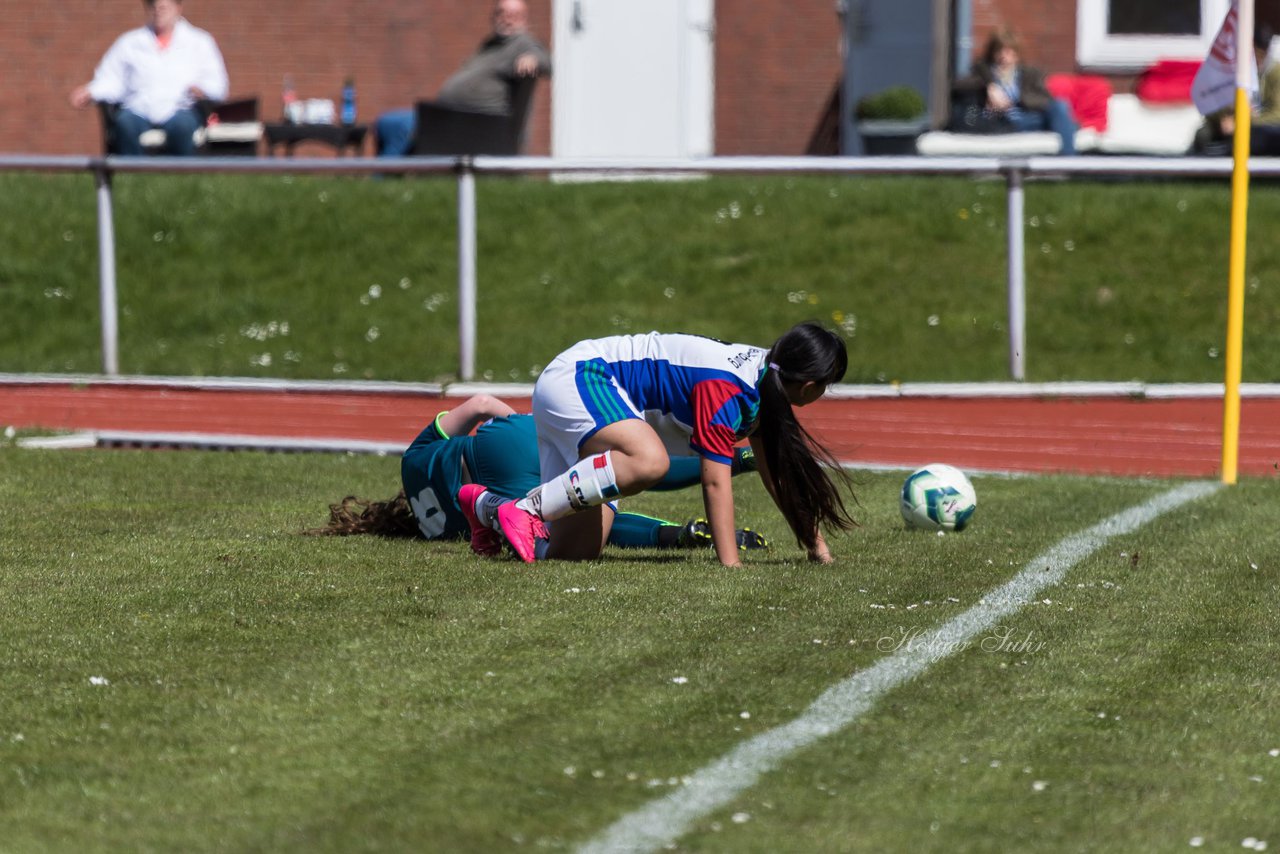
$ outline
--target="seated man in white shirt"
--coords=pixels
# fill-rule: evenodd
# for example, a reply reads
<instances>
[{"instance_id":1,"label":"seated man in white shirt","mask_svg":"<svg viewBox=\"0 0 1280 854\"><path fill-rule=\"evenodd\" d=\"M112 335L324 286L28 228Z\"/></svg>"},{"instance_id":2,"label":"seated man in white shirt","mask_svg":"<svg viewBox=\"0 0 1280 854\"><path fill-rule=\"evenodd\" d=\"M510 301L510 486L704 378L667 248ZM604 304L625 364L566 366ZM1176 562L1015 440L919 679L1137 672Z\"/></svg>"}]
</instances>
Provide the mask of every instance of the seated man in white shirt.
<instances>
[{"instance_id":1,"label":"seated man in white shirt","mask_svg":"<svg viewBox=\"0 0 1280 854\"><path fill-rule=\"evenodd\" d=\"M119 103L120 107L114 118L115 154L142 155L141 134L154 127L166 131L165 153L173 155L195 154L194 134L203 122L194 105L199 99L225 100L228 90L228 79L222 56L211 34L188 23L182 16L182 0L144 0L146 26L126 32L113 43L97 67L92 82L74 89L69 97L73 107L84 108L95 102Z\"/></svg>"}]
</instances>

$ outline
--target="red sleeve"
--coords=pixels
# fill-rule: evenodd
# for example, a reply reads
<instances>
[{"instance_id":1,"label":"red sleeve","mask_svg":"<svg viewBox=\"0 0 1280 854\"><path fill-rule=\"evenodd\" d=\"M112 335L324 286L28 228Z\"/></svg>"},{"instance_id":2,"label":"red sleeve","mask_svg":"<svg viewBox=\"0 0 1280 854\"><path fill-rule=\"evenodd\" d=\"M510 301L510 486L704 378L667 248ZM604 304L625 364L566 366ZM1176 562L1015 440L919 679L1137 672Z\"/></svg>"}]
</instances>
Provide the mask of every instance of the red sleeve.
<instances>
[{"instance_id":1,"label":"red sleeve","mask_svg":"<svg viewBox=\"0 0 1280 854\"><path fill-rule=\"evenodd\" d=\"M692 397L692 408L694 420L690 445L702 456L728 464L732 463L737 432L741 421L741 412L736 400L741 390L733 383L723 380L704 380L694 386Z\"/></svg>"}]
</instances>

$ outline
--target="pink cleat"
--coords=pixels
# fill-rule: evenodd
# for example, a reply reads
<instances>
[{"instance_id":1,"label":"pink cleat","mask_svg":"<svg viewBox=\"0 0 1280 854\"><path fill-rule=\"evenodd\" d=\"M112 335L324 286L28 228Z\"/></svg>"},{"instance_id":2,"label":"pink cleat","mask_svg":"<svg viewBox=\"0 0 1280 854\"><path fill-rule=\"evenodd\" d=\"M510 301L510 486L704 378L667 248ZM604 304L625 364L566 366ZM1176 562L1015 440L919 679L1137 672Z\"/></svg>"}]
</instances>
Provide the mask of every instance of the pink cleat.
<instances>
[{"instance_id":1,"label":"pink cleat","mask_svg":"<svg viewBox=\"0 0 1280 854\"><path fill-rule=\"evenodd\" d=\"M527 563L533 563L535 559L535 545L538 538L546 539L548 535L542 520L537 516L518 507L513 500L501 504L497 511L497 523L503 537L522 560Z\"/></svg>"},{"instance_id":2,"label":"pink cleat","mask_svg":"<svg viewBox=\"0 0 1280 854\"><path fill-rule=\"evenodd\" d=\"M472 551L480 556L491 557L499 555L501 551L501 543L498 533L482 524L475 513L475 501L486 489L478 484L465 484L460 489L457 498L458 504L470 527L470 543Z\"/></svg>"}]
</instances>

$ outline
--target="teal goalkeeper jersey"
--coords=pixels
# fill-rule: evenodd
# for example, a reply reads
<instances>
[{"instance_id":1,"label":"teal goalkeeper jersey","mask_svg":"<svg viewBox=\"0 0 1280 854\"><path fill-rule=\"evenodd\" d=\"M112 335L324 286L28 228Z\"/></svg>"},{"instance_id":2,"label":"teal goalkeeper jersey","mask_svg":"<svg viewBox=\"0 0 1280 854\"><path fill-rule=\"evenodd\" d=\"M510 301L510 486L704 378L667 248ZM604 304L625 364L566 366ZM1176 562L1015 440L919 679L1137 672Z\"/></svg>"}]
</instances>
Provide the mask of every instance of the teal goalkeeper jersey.
<instances>
[{"instance_id":1,"label":"teal goalkeeper jersey","mask_svg":"<svg viewBox=\"0 0 1280 854\"><path fill-rule=\"evenodd\" d=\"M469 525L457 506L457 494L464 482L464 464L472 482L480 483L502 497L519 498L540 484L534 420L530 415L513 415L485 422L472 436L444 437L434 423L423 430L404 453L401 465L402 484L422 534L428 539L466 539L469 535Z\"/></svg>"}]
</instances>

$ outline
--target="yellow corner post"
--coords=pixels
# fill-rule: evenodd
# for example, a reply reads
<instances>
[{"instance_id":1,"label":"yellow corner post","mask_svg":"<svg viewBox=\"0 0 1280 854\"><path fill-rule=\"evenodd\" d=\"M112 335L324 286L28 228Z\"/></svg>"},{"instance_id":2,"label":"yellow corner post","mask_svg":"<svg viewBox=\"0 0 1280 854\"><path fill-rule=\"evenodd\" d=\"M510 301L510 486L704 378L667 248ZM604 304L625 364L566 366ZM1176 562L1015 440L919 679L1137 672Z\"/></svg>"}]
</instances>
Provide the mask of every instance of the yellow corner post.
<instances>
[{"instance_id":1,"label":"yellow corner post","mask_svg":"<svg viewBox=\"0 0 1280 854\"><path fill-rule=\"evenodd\" d=\"M1242 371L1244 285L1249 177L1248 167L1251 105L1248 90L1238 85L1235 91L1231 222L1229 268L1228 313L1225 360L1224 420L1222 454L1222 482L1233 485L1237 482L1240 414L1240 387Z\"/></svg>"}]
</instances>

